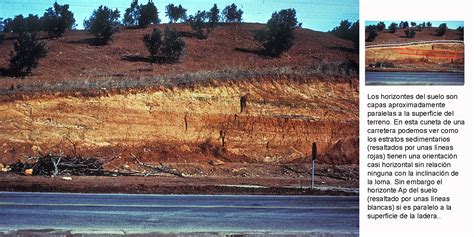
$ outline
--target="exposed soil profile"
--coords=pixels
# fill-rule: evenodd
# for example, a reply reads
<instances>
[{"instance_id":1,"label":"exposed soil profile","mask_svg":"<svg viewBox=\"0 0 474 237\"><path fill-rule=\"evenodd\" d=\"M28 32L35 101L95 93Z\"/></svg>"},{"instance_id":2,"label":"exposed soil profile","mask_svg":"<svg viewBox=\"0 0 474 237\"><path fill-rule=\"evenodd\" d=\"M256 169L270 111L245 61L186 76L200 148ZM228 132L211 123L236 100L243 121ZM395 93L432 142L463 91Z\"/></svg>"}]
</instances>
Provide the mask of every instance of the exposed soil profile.
<instances>
[{"instance_id":1,"label":"exposed soil profile","mask_svg":"<svg viewBox=\"0 0 474 237\"><path fill-rule=\"evenodd\" d=\"M110 45L96 46L89 43L90 35L83 31L73 31L58 39L45 39L50 52L33 73L24 79L0 76L0 164L11 164L19 160L25 161L30 157L49 153L93 157L103 161L105 170L140 170L134 156L149 165L164 164L182 172L188 179L162 187L155 187L151 179L167 182L167 175L148 177L94 177L105 192L133 192L134 186L147 193L238 193L238 187L218 186L219 180L207 184L210 191L202 191L207 179L221 180L239 178L228 185L255 184L278 188L274 191L261 193L293 193L277 182L303 183L307 185L310 168L311 143L316 142L318 146L319 181L340 187L357 187L359 154L358 55L352 51L352 42L336 38L331 34L302 29L296 31L295 46L280 58L268 58L256 53L257 47L252 39L253 32L263 26L258 24L225 24L216 28L207 40L185 38L186 46L184 57L177 64L151 64L141 40L144 32L151 32L152 27L144 29L122 29ZM67 181L44 178L3 175L0 180L3 190L33 191L37 190L95 192L100 189L87 177L73 177L75 188L68 187ZM14 39L11 35L0 47L3 52L12 51ZM0 67L8 66L8 54L1 54ZM179 30L189 30L186 24L173 24ZM171 192L173 186L180 186Z\"/></svg>"},{"instance_id":2,"label":"exposed soil profile","mask_svg":"<svg viewBox=\"0 0 474 237\"><path fill-rule=\"evenodd\" d=\"M436 27L428 27L415 30L416 34L414 38L405 37L404 29L398 29L395 33L391 33L387 30L380 31L372 42L366 41L366 57L365 61L366 71L397 72L464 72L464 50L463 33L457 30L447 29L445 34L441 36L436 35Z\"/></svg>"}]
</instances>

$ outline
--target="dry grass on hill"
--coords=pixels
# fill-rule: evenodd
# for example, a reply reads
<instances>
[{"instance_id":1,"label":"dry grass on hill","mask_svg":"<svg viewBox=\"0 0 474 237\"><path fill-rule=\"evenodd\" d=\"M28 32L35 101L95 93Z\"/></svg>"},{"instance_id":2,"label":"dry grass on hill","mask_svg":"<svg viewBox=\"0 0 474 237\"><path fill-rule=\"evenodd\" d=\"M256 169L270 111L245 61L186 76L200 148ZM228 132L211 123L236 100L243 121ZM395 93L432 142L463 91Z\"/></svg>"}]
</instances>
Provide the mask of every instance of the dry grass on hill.
<instances>
[{"instance_id":1,"label":"dry grass on hill","mask_svg":"<svg viewBox=\"0 0 474 237\"><path fill-rule=\"evenodd\" d=\"M47 57L41 60L38 66L31 75L23 79L0 76L0 89L10 88L14 84L15 86L32 84L53 83L72 80L87 81L115 78L133 79L151 77L180 75L188 73L219 71L266 71L278 68L288 68L292 70L320 65L329 63L342 62L349 60L358 61L358 55L352 51L352 42L339 39L328 33L318 32L306 29L297 29L294 47L280 58L275 59L264 57L256 53L258 47L253 40L253 33L264 26L260 24L223 24L215 29L207 40L201 40L185 37L186 47L184 55L178 64L150 64L147 58L148 54L142 42L143 35L152 31L154 25L144 29L130 29L122 28L120 32L114 35L114 39L109 45L97 46L92 44L92 36L85 31L75 31L67 32L64 37L56 39L49 39L40 34L40 38L44 39L49 50ZM5 42L0 45L0 52L5 52L0 55L0 68L8 67L9 52L13 51L13 46L15 39L12 35L7 35ZM158 28L170 27L185 32L190 31L189 25L181 24L161 24Z\"/></svg>"},{"instance_id":2,"label":"dry grass on hill","mask_svg":"<svg viewBox=\"0 0 474 237\"><path fill-rule=\"evenodd\" d=\"M386 30L379 32L377 36L374 41L370 42L366 40L366 45L388 44L405 43L421 41L447 40L462 40L463 36L461 32L452 29L448 29L445 35L441 36L436 36L436 31L437 27L428 27L420 31L416 31L416 36L413 38L406 38L405 34L404 29L398 29L395 33L391 33ZM366 38L368 35L366 31Z\"/></svg>"}]
</instances>

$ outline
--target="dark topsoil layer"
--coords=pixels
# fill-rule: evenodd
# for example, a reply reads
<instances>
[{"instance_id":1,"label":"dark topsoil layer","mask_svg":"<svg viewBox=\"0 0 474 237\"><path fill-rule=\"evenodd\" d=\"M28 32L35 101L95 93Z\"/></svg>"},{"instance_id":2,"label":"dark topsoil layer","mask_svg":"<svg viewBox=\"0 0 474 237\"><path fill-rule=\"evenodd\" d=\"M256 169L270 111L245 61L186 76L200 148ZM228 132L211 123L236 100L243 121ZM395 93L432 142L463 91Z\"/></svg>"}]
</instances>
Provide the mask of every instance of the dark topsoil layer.
<instances>
[{"instance_id":1,"label":"dark topsoil layer","mask_svg":"<svg viewBox=\"0 0 474 237\"><path fill-rule=\"evenodd\" d=\"M133 177L127 176L112 177L100 176L71 176L72 180L65 180L61 177L27 176L12 174L0 173L0 191L50 192L93 193L120 193L143 194L230 194L235 195L239 194L260 195L327 195L344 196L357 195L358 181L345 181L327 178L328 177L316 177L315 185L317 188L313 190L308 189L309 182L309 178L245 178L233 177L229 178L199 177L182 177L158 176L141 177L137 176Z\"/></svg>"}]
</instances>

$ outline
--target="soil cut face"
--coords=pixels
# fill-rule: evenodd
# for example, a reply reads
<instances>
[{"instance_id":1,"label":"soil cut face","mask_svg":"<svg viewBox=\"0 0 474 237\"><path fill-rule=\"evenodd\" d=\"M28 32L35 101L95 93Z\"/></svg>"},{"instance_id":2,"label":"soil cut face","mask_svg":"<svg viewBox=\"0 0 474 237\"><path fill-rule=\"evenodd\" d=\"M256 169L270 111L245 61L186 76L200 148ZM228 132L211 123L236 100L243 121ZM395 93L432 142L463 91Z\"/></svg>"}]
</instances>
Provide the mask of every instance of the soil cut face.
<instances>
[{"instance_id":1,"label":"soil cut face","mask_svg":"<svg viewBox=\"0 0 474 237\"><path fill-rule=\"evenodd\" d=\"M279 178L292 180L305 179L309 175L311 146L314 141L318 144L317 164L326 167L327 176L337 180L344 177L337 185L357 186L358 142L358 55L351 52L352 42L335 38L331 34L297 29L295 46L280 58L275 59L262 56L252 39L253 32L263 26L256 24L227 24L218 27L206 41L186 37L186 53L179 63L162 65L149 63L141 40L144 32L151 32L152 28L142 29L123 29L108 46L96 46L89 43L90 36L84 31L73 31L58 39L46 39L50 52L30 77L20 78L0 77L0 163L9 164L46 153L76 155L100 159L107 170L140 170L136 158L150 165L163 164L170 166L189 177L200 178ZM11 49L14 40L8 39L0 47L7 52ZM8 55L0 55L0 66L7 66ZM186 24L169 25L183 31L189 30ZM11 190L32 190L32 186L25 185ZM6 176L4 180L30 180ZM82 191L93 186L89 184L76 191ZM45 190L55 191L42 185ZM124 180L134 178L120 177Z\"/></svg>"},{"instance_id":2,"label":"soil cut face","mask_svg":"<svg viewBox=\"0 0 474 237\"><path fill-rule=\"evenodd\" d=\"M380 32L373 42L366 42L366 58L365 63L366 67L366 71L428 71L451 72L464 72L464 50L463 33L456 30L448 29L445 35L441 36L436 35L436 27L429 27L416 31L415 38L406 38L403 29L398 29L395 33L391 33L386 30Z\"/></svg>"},{"instance_id":3,"label":"soil cut face","mask_svg":"<svg viewBox=\"0 0 474 237\"><path fill-rule=\"evenodd\" d=\"M425 71L464 72L464 44L462 43L429 43L412 45L389 47L382 47L366 48L366 66L368 71Z\"/></svg>"}]
</instances>

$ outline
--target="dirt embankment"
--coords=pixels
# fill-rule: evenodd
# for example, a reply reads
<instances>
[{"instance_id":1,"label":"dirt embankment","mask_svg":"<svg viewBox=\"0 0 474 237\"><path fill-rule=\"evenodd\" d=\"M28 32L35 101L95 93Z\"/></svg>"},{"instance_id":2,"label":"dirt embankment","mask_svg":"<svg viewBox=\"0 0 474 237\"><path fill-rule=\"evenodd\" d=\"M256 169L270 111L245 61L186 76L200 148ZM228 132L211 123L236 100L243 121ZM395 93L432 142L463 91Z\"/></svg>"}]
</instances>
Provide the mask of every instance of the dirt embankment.
<instances>
[{"instance_id":1,"label":"dirt embankment","mask_svg":"<svg viewBox=\"0 0 474 237\"><path fill-rule=\"evenodd\" d=\"M65 192L88 193L124 193L147 194L215 194L278 195L341 195L345 196L354 195L358 195L358 181L352 181L348 182L339 180L327 182L327 178L317 179L316 188L312 190L308 188L309 183L307 179L299 178L295 179L281 178L244 178L240 177L224 178L209 178L205 177L193 178L163 177L94 177L74 176L69 180L64 180L59 177L32 177L12 175L2 175L0 172L0 191L19 191L42 192Z\"/></svg>"},{"instance_id":2,"label":"dirt embankment","mask_svg":"<svg viewBox=\"0 0 474 237\"><path fill-rule=\"evenodd\" d=\"M427 44L405 45L401 45L390 47L382 47L366 48L366 68L370 71L439 71L464 72L464 43L425 43Z\"/></svg>"},{"instance_id":3,"label":"dirt embankment","mask_svg":"<svg viewBox=\"0 0 474 237\"><path fill-rule=\"evenodd\" d=\"M109 170L138 169L132 156L148 164L164 164L193 177L307 177L312 143L318 143L318 164L327 165L331 171L341 164L358 166L358 55L352 51L352 42L335 38L332 34L300 29L296 31L295 45L280 58L268 58L259 54L258 47L253 40L253 32L263 26L258 24L225 24L216 28L206 41L187 37L185 53L178 64L150 64L140 38L153 29L122 29L111 44L104 46L93 45L86 31L73 31L58 39L45 39L50 52L29 77L22 79L0 76L0 163L9 164L34 155L50 153L95 157L104 162L104 168ZM357 169L350 166L340 174L348 177L344 182L358 178ZM0 49L7 52L12 49L14 37L9 36ZM8 55L0 55L0 68L8 65ZM189 27L183 24L169 25L180 31L188 31ZM296 165L305 163L300 167L283 167L287 164Z\"/></svg>"},{"instance_id":4,"label":"dirt embankment","mask_svg":"<svg viewBox=\"0 0 474 237\"><path fill-rule=\"evenodd\" d=\"M367 71L441 71L460 72L464 71L464 53L463 32L456 30L448 29L444 35L439 36L436 31L437 27L427 27L420 29L415 29L416 34L414 38L410 38L406 37L404 29L398 29L395 33L391 33L387 30L380 31L377 36L372 42L366 41L366 54L365 65Z\"/></svg>"},{"instance_id":5,"label":"dirt embankment","mask_svg":"<svg viewBox=\"0 0 474 237\"><path fill-rule=\"evenodd\" d=\"M129 157L132 152L146 159L161 160L192 160L202 154L230 161L240 160L281 163L305 158L310 154L311 142L317 142L319 155L331 156L327 153L337 143L350 143L351 147L338 156L336 163L357 163L358 155L356 150L358 133L358 92L350 83L335 83L310 80L304 82L282 79L270 79L264 81L201 87L174 89L126 94L117 94L89 97L61 96L49 96L9 101L0 104L0 125L1 163L10 162L27 155L49 152L71 152L74 148L78 154L105 157Z\"/></svg>"}]
</instances>

